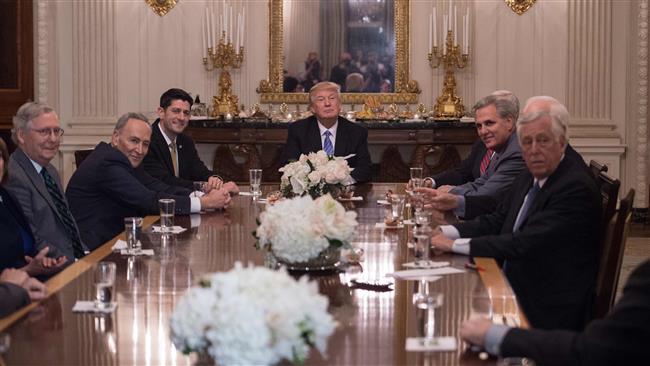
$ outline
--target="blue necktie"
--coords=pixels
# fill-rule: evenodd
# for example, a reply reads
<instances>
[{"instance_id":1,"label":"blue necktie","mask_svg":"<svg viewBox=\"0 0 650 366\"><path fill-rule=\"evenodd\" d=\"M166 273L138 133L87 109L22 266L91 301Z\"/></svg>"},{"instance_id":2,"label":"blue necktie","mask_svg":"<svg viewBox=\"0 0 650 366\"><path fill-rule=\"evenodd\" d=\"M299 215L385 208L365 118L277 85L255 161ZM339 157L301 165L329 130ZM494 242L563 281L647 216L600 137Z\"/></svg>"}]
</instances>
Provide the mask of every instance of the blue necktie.
<instances>
[{"instance_id":1,"label":"blue necktie","mask_svg":"<svg viewBox=\"0 0 650 366\"><path fill-rule=\"evenodd\" d=\"M536 196L540 190L540 187L537 181L529 190L524 203L521 209L518 217L513 227L513 232L517 232L522 223L526 218L528 214L528 211L532 205L534 201Z\"/></svg>"},{"instance_id":2,"label":"blue necktie","mask_svg":"<svg viewBox=\"0 0 650 366\"><path fill-rule=\"evenodd\" d=\"M323 150L325 151L328 156L332 156L334 154L334 150L332 142L330 139L331 133L328 129L324 133L325 137L323 146Z\"/></svg>"},{"instance_id":3,"label":"blue necktie","mask_svg":"<svg viewBox=\"0 0 650 366\"><path fill-rule=\"evenodd\" d=\"M50 174L49 174L44 167L41 171L41 175L43 176L47 190L51 197L55 205L63 224L64 229L68 235L69 239L71 239L75 258L80 258L85 255L83 247L75 226L73 217L68 207L58 186Z\"/></svg>"}]
</instances>

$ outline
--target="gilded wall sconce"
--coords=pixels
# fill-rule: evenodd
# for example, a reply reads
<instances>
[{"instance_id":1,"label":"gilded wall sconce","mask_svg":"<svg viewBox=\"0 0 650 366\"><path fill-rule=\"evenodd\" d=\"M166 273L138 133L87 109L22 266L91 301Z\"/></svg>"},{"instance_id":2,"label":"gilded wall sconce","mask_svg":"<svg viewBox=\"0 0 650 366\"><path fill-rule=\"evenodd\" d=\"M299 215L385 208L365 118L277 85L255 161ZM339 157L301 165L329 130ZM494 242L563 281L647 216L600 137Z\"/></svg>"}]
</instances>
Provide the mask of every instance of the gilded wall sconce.
<instances>
[{"instance_id":1,"label":"gilded wall sconce","mask_svg":"<svg viewBox=\"0 0 650 366\"><path fill-rule=\"evenodd\" d=\"M147 4L155 13L161 17L165 15L174 8L178 0L144 0Z\"/></svg>"},{"instance_id":2,"label":"gilded wall sconce","mask_svg":"<svg viewBox=\"0 0 650 366\"><path fill-rule=\"evenodd\" d=\"M537 0L505 0L506 4L516 13L519 15L521 15L531 8L536 1Z\"/></svg>"}]
</instances>

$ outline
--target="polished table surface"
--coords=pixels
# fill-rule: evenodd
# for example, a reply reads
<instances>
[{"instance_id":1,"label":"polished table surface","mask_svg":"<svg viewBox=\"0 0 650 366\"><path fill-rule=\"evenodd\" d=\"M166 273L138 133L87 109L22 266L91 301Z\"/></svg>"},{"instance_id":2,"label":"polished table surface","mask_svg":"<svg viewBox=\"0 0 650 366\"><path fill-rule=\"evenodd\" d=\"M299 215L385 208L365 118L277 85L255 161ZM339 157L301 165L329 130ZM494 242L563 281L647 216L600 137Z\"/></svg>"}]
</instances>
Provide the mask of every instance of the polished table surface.
<instances>
[{"instance_id":1,"label":"polished table surface","mask_svg":"<svg viewBox=\"0 0 650 366\"><path fill-rule=\"evenodd\" d=\"M196 356L185 356L174 348L169 338L169 319L175 304L187 289L203 274L231 269L236 261L264 265L264 255L255 249L251 232L256 228L256 218L265 207L246 196L237 196L228 211L202 214L198 225L180 234L164 237L145 228L143 247L155 249L154 257L127 257L110 251L115 238L49 281L48 288L54 293L49 298L0 321L0 329L11 336L11 348L0 356L0 362L10 365L193 365L196 360ZM418 281L393 280L384 276L388 273L402 269L401 264L412 260L412 251L406 248L410 229L384 230L375 228L375 223L384 221L385 208L377 204L388 189L399 190L400 186L392 184L377 184L357 187L357 195L364 196L364 201L343 203L349 209L355 209L358 214L359 228L353 243L365 251L361 267L351 267L345 272L312 276L319 284L320 291L330 299L330 310L339 325L329 340L327 359L313 350L306 364L373 365L385 364L466 365L494 364L494 359L480 360L477 353L469 351L458 335L459 324L473 313L493 315L493 319L521 317L522 326L527 325L510 290L493 259L476 259L484 270L479 273L470 269L463 273L443 276L440 280L428 283L428 290L444 293L443 305L435 312L436 335L457 337L458 349L452 352L419 353L405 351L405 338L417 336L422 314L412 303L413 293L417 291ZM94 293L92 267L99 260L115 261L118 269L116 286L118 309L111 315L78 314L71 311L76 300L93 300ZM381 281L394 282L392 291L382 292L350 288L349 281L353 278L368 282ZM468 257L447 255L437 255L435 260L451 261L452 266L463 269ZM191 220L187 217L176 217L176 224L190 228ZM145 219L145 224L151 224L156 218Z\"/></svg>"}]
</instances>

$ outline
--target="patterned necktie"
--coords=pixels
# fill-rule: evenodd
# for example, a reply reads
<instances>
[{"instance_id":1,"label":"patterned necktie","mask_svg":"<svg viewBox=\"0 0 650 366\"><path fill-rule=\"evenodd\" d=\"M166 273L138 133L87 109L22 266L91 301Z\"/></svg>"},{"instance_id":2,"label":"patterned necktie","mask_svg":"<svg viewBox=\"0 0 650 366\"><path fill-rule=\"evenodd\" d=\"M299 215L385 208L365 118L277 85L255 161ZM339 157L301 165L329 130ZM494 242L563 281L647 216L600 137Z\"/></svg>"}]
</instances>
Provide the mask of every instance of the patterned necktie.
<instances>
[{"instance_id":1,"label":"patterned necktie","mask_svg":"<svg viewBox=\"0 0 650 366\"><path fill-rule=\"evenodd\" d=\"M51 176L44 167L41 171L47 190L51 197L55 205L63 224L65 230L72 242L74 255L76 259L85 256L82 244L75 226L73 218L64 199L62 194L52 176Z\"/></svg>"},{"instance_id":2,"label":"patterned necktie","mask_svg":"<svg viewBox=\"0 0 650 366\"><path fill-rule=\"evenodd\" d=\"M488 148L481 162L480 167L480 175L484 175L494 152L494 150Z\"/></svg>"},{"instance_id":3,"label":"patterned necktie","mask_svg":"<svg viewBox=\"0 0 650 366\"><path fill-rule=\"evenodd\" d=\"M536 196L540 190L540 187L537 181L529 190L524 203L522 206L513 228L513 232L517 232L522 223L528 215L528 211L532 205Z\"/></svg>"},{"instance_id":4,"label":"patterned necktie","mask_svg":"<svg viewBox=\"0 0 650 366\"><path fill-rule=\"evenodd\" d=\"M178 172L177 151L175 142L171 142L169 145L172 162L175 176L178 177L179 173Z\"/></svg>"},{"instance_id":5,"label":"patterned necktie","mask_svg":"<svg viewBox=\"0 0 650 366\"><path fill-rule=\"evenodd\" d=\"M324 133L325 137L323 146L323 150L325 151L327 155L331 156L334 154L334 150L332 142L330 139L331 133L328 129Z\"/></svg>"}]
</instances>

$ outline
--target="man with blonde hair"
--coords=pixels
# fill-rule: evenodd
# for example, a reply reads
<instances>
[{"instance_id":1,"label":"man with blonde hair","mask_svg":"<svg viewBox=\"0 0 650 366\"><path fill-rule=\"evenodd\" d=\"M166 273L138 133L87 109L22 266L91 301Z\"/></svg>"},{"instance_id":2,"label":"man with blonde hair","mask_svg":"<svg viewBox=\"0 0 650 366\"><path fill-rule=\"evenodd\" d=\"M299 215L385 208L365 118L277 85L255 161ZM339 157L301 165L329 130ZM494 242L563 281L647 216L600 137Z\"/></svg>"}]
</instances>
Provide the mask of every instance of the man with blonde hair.
<instances>
[{"instance_id":1,"label":"man with blonde hair","mask_svg":"<svg viewBox=\"0 0 650 366\"><path fill-rule=\"evenodd\" d=\"M297 160L301 155L323 150L330 156L352 156L347 159L348 163L353 170L351 174L352 178L358 183L370 181L371 177L371 161L367 142L368 134L366 129L339 116L341 109L340 85L330 82L321 82L313 86L309 93L310 107L314 115L305 119L291 123L288 127L288 134L283 155L283 161Z\"/></svg>"}]
</instances>

